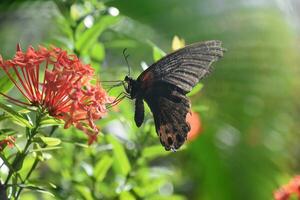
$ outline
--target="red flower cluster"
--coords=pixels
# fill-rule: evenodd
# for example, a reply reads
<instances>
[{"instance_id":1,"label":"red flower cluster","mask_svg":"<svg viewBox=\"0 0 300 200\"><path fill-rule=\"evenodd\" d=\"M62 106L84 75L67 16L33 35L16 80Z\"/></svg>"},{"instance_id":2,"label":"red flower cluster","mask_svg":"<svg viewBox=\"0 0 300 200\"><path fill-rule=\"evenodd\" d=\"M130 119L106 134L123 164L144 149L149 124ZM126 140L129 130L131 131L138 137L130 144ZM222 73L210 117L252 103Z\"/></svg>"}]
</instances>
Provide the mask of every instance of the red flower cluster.
<instances>
[{"instance_id":1,"label":"red flower cluster","mask_svg":"<svg viewBox=\"0 0 300 200\"><path fill-rule=\"evenodd\" d=\"M12 136L7 136L5 139L0 141L0 151L1 151L7 146L10 148L14 147L14 144L16 139Z\"/></svg>"},{"instance_id":2,"label":"red flower cluster","mask_svg":"<svg viewBox=\"0 0 300 200\"><path fill-rule=\"evenodd\" d=\"M189 132L188 131L187 139L188 141L192 141L196 139L201 133L203 129L200 117L201 116L197 113L192 111L192 112L187 114L186 119L186 120L190 125L191 128Z\"/></svg>"},{"instance_id":3,"label":"red flower cluster","mask_svg":"<svg viewBox=\"0 0 300 200\"><path fill-rule=\"evenodd\" d=\"M281 187L281 188L274 192L274 199L277 200L288 200L289 198L292 194L296 194L299 200L300 198L300 176L295 176L289 183Z\"/></svg>"},{"instance_id":4,"label":"red flower cluster","mask_svg":"<svg viewBox=\"0 0 300 200\"><path fill-rule=\"evenodd\" d=\"M38 106L43 109L48 111L49 115L61 119L65 120L65 129L72 125L83 131L89 136L89 143L92 143L96 138L98 131L94 121L100 119L106 112L105 104L112 100L98 82L96 85L90 83L94 75L94 69L89 65L85 65L74 55L68 55L67 52L59 48L53 47L49 49L40 46L36 51L33 47L29 47L26 52L22 51L18 44L16 56L11 60L4 61L0 55L0 66L23 95L30 103L23 102L3 94L10 100L17 104Z\"/></svg>"}]
</instances>

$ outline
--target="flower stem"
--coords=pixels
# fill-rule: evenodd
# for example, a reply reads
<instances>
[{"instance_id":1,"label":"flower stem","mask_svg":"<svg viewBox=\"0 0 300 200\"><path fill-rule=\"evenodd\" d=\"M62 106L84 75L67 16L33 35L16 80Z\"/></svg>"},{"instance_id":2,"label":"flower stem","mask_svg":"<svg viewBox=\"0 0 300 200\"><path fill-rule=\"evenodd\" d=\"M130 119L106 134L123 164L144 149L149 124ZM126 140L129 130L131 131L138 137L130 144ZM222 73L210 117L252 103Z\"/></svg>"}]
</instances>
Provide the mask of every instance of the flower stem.
<instances>
[{"instance_id":1,"label":"flower stem","mask_svg":"<svg viewBox=\"0 0 300 200\"><path fill-rule=\"evenodd\" d=\"M22 184L24 184L29 178L34 170L38 164L39 163L39 159L37 156L31 168L26 177L21 183ZM16 195L15 199L17 200L19 197L23 189L23 187L20 187Z\"/></svg>"},{"instance_id":2,"label":"flower stem","mask_svg":"<svg viewBox=\"0 0 300 200\"><path fill-rule=\"evenodd\" d=\"M5 182L4 185L7 185L12 175L17 172L22 165L23 162L27 154L29 148L32 142L32 137L36 134L32 134L33 133L31 130L31 132L23 150L22 151L22 152L17 153L15 158L12 164L12 169L10 169L9 173ZM33 130L36 128L31 129Z\"/></svg>"},{"instance_id":3,"label":"flower stem","mask_svg":"<svg viewBox=\"0 0 300 200\"><path fill-rule=\"evenodd\" d=\"M27 174L25 178L21 183L21 184L25 184L26 182L30 177L33 172L37 166L40 160L38 157L36 157L34 162L31 167L31 168ZM49 134L49 137L51 137L55 131L58 127L59 126L52 126L52 128ZM19 197L23 189L23 187L20 187L16 195L15 199L17 200ZM45 144L41 147L44 148L48 145Z\"/></svg>"},{"instance_id":4,"label":"flower stem","mask_svg":"<svg viewBox=\"0 0 300 200\"><path fill-rule=\"evenodd\" d=\"M45 113L43 110L39 110L36 115L36 120L35 125L29 132L27 141L23 150L17 154L12 164L12 170L11 168L4 184L4 186L7 186L9 181L11 177L21 169L24 161L27 155L28 155L28 151L32 143L32 140L36 134L37 134L41 124L42 119L45 115ZM22 180L21 183L24 184L29 177L33 171L37 164L36 161L35 161L31 169L27 175L25 180ZM18 198L22 190L22 188L20 188L15 199L19 199Z\"/></svg>"}]
</instances>

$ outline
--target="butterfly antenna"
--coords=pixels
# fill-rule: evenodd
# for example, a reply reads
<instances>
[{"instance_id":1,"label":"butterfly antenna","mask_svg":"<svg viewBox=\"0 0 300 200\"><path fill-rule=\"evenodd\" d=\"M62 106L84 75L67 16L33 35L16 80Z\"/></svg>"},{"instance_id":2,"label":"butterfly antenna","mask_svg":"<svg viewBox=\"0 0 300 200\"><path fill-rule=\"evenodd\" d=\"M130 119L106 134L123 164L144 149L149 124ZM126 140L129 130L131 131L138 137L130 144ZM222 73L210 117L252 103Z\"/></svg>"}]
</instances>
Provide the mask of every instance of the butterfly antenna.
<instances>
[{"instance_id":1,"label":"butterfly antenna","mask_svg":"<svg viewBox=\"0 0 300 200\"><path fill-rule=\"evenodd\" d=\"M131 74L130 66L129 65L128 60L129 54L127 54L127 49L126 47L123 51L123 55L127 65L128 69L128 76L132 75Z\"/></svg>"},{"instance_id":2,"label":"butterfly antenna","mask_svg":"<svg viewBox=\"0 0 300 200\"><path fill-rule=\"evenodd\" d=\"M112 89L120 85L122 85L122 81L121 80L118 80L114 81L99 81L103 87L107 90L109 90L106 92L108 92Z\"/></svg>"},{"instance_id":3,"label":"butterfly antenna","mask_svg":"<svg viewBox=\"0 0 300 200\"><path fill-rule=\"evenodd\" d=\"M102 82L105 83L109 83L122 82L122 80L114 80L112 81L98 81L102 83Z\"/></svg>"}]
</instances>

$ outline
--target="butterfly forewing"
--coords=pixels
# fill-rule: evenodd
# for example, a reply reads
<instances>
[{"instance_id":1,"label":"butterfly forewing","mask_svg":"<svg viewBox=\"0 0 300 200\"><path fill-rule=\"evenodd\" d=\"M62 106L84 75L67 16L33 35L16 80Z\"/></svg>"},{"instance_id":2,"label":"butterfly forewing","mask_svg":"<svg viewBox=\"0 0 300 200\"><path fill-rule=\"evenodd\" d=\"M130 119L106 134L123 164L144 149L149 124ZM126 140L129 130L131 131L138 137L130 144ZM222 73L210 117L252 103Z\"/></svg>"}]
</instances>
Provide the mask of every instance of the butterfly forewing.
<instances>
[{"instance_id":1,"label":"butterfly forewing","mask_svg":"<svg viewBox=\"0 0 300 200\"><path fill-rule=\"evenodd\" d=\"M173 84L182 89L186 93L190 91L199 81L201 79L210 73L213 61L216 61L223 56L223 52L224 50L221 46L222 43L219 41L213 40L204 42L192 44L170 54L164 57L160 60L152 65L145 71L139 76L137 80L141 82L142 88L146 88L150 85L157 81L161 81Z\"/></svg>"}]
</instances>

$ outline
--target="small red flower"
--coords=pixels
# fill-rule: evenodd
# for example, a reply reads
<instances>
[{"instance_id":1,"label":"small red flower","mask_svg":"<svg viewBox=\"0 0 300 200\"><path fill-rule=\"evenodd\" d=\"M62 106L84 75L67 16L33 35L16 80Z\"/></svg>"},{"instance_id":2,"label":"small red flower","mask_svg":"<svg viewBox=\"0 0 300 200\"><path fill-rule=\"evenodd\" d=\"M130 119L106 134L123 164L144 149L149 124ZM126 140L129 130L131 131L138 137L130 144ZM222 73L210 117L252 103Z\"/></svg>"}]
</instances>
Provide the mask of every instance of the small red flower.
<instances>
[{"instance_id":1,"label":"small red flower","mask_svg":"<svg viewBox=\"0 0 300 200\"><path fill-rule=\"evenodd\" d=\"M274 199L277 200L288 200L290 196L290 194L288 192L281 188L282 189L277 190L274 194Z\"/></svg>"},{"instance_id":2,"label":"small red flower","mask_svg":"<svg viewBox=\"0 0 300 200\"><path fill-rule=\"evenodd\" d=\"M202 131L202 126L200 117L198 113L192 111L192 112L187 114L186 119L186 121L190 124L191 128L189 132L188 131L187 139L188 141L192 141L196 139L200 134Z\"/></svg>"},{"instance_id":3,"label":"small red flower","mask_svg":"<svg viewBox=\"0 0 300 200\"><path fill-rule=\"evenodd\" d=\"M275 191L273 196L275 200L288 200L291 195L294 194L300 199L300 176L295 176L288 184L284 185L276 191Z\"/></svg>"},{"instance_id":4,"label":"small red flower","mask_svg":"<svg viewBox=\"0 0 300 200\"><path fill-rule=\"evenodd\" d=\"M0 55L0 66L22 94L29 102L24 102L13 98L1 93L11 101L17 104L34 106L38 106L47 111L52 116L61 119L65 121L65 129L73 125L79 129L84 131L89 137L89 144L94 141L99 130L95 124L95 120L101 119L106 112L105 104L110 103L112 99L108 95L98 82L95 86L91 82L94 76L94 69L89 65L83 64L75 55L71 55L59 48L53 47L49 49L41 46L36 51L33 47L29 47L26 52L22 51L18 44L16 54L12 60L3 60Z\"/></svg>"},{"instance_id":5,"label":"small red flower","mask_svg":"<svg viewBox=\"0 0 300 200\"><path fill-rule=\"evenodd\" d=\"M4 149L7 145L9 148L13 148L14 146L15 141L16 139L12 136L7 136L6 138L0 141L0 151L4 150Z\"/></svg>"}]
</instances>

